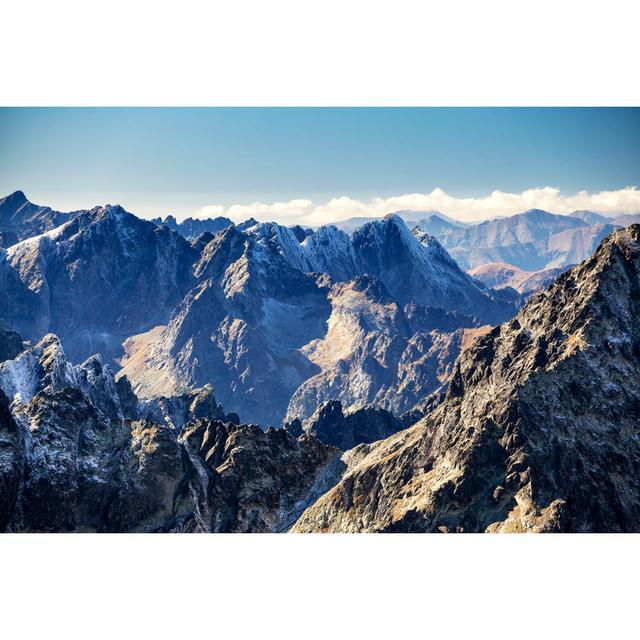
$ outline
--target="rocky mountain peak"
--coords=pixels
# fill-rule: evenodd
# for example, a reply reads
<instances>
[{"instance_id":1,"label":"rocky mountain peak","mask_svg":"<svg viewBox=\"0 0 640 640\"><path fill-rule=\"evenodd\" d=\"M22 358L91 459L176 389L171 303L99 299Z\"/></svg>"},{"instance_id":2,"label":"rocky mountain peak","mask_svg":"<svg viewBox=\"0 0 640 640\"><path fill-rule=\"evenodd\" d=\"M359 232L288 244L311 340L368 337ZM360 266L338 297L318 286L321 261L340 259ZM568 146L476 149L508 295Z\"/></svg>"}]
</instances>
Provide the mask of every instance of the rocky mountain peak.
<instances>
[{"instance_id":1,"label":"rocky mountain peak","mask_svg":"<svg viewBox=\"0 0 640 640\"><path fill-rule=\"evenodd\" d=\"M252 217L236 225L239 229L244 231L260 223L254 218Z\"/></svg>"},{"instance_id":2,"label":"rocky mountain peak","mask_svg":"<svg viewBox=\"0 0 640 640\"><path fill-rule=\"evenodd\" d=\"M78 212L66 213L53 210L49 207L40 206L30 202L22 191L16 191L0 199L0 246L10 247L20 241L52 230L59 225L75 216Z\"/></svg>"},{"instance_id":3,"label":"rocky mountain peak","mask_svg":"<svg viewBox=\"0 0 640 640\"><path fill-rule=\"evenodd\" d=\"M28 202L27 198L23 191L17 189L16 191L0 199L0 207L5 206L3 205L18 207Z\"/></svg>"},{"instance_id":4,"label":"rocky mountain peak","mask_svg":"<svg viewBox=\"0 0 640 640\"><path fill-rule=\"evenodd\" d=\"M411 234L409 229L401 217L393 212L385 216L381 219L372 221L365 224L359 229L354 232L353 236L354 242L376 242L381 243L392 242L396 238L410 245L412 244Z\"/></svg>"},{"instance_id":5,"label":"rocky mountain peak","mask_svg":"<svg viewBox=\"0 0 640 640\"><path fill-rule=\"evenodd\" d=\"M205 231L192 240L191 241L191 247L200 253L209 242L214 238L214 234L208 231Z\"/></svg>"},{"instance_id":6,"label":"rocky mountain peak","mask_svg":"<svg viewBox=\"0 0 640 640\"><path fill-rule=\"evenodd\" d=\"M247 236L235 226L230 226L217 234L213 235L201 251L200 258L194 267L194 273L197 278L202 279L210 277L219 277L229 264L236 262L245 251L247 240Z\"/></svg>"},{"instance_id":7,"label":"rocky mountain peak","mask_svg":"<svg viewBox=\"0 0 640 640\"><path fill-rule=\"evenodd\" d=\"M253 226L247 231L259 245L277 253L283 256L292 266L303 271L307 271L304 258L300 248L300 244L294 232L289 228L273 222L264 222Z\"/></svg>"},{"instance_id":8,"label":"rocky mountain peak","mask_svg":"<svg viewBox=\"0 0 640 640\"><path fill-rule=\"evenodd\" d=\"M143 221L116 204L78 213L53 229L13 245L7 252L7 259L0 263L0 279L6 303L0 308L0 319L16 329L26 338L36 341L51 330L59 336L71 358L78 362L98 351L110 360L120 354L121 344L131 333L140 332L167 321L172 310L193 283L192 266L198 255L185 239L167 228L160 228L148 221Z\"/></svg>"}]
</instances>

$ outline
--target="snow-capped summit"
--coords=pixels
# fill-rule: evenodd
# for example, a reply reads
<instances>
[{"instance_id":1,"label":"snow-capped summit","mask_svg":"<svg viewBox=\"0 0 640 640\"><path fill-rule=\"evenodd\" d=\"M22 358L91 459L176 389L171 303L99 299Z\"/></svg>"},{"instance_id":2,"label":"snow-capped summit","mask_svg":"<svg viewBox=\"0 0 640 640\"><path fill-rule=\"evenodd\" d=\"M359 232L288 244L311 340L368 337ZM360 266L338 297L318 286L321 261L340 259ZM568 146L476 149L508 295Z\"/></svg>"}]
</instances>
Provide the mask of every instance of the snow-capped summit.
<instances>
[{"instance_id":1,"label":"snow-capped summit","mask_svg":"<svg viewBox=\"0 0 640 640\"><path fill-rule=\"evenodd\" d=\"M311 271L307 266L304 251L294 232L288 227L272 222L261 222L250 227L245 231L252 236L259 245L270 248L284 257L292 266L303 271Z\"/></svg>"},{"instance_id":2,"label":"snow-capped summit","mask_svg":"<svg viewBox=\"0 0 640 640\"><path fill-rule=\"evenodd\" d=\"M485 290L481 290L473 280L462 271L437 240L433 236L423 235L419 241L398 215L392 214L379 221L367 223L353 234L352 241L356 269L359 274L368 274L378 277L394 297L400 303L417 302L421 304L474 315L489 323L508 316L511 311L492 298Z\"/></svg>"},{"instance_id":3,"label":"snow-capped summit","mask_svg":"<svg viewBox=\"0 0 640 640\"><path fill-rule=\"evenodd\" d=\"M475 315L489 321L500 320L507 316L513 309L500 309L501 303L496 304L494 300L461 270L435 237L423 233L418 240L398 214L389 214L383 218L367 222L350 236L333 225L322 226L300 243L292 230L276 223L257 223L245 232L264 248L269 247L296 269L303 272L327 273L333 280L346 281L362 275L372 275L379 279L400 303L414 302Z\"/></svg>"}]
</instances>

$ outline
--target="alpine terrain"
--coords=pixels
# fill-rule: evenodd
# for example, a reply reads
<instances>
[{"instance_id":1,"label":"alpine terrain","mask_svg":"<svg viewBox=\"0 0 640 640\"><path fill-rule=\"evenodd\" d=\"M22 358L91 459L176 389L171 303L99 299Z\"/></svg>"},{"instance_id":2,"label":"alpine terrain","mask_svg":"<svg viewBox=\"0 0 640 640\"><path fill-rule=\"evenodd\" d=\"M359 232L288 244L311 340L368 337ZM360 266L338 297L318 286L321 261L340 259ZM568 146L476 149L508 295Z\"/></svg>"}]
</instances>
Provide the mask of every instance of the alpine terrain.
<instances>
[{"instance_id":1,"label":"alpine terrain","mask_svg":"<svg viewBox=\"0 0 640 640\"><path fill-rule=\"evenodd\" d=\"M0 201L0 532L323 532L640 531L640 224L584 210L561 216L538 210L475 224L459 222L436 212L406 211L315 227L223 218L176 220L172 215L147 221L114 204L65 213L31 203L20 190Z\"/></svg>"}]
</instances>

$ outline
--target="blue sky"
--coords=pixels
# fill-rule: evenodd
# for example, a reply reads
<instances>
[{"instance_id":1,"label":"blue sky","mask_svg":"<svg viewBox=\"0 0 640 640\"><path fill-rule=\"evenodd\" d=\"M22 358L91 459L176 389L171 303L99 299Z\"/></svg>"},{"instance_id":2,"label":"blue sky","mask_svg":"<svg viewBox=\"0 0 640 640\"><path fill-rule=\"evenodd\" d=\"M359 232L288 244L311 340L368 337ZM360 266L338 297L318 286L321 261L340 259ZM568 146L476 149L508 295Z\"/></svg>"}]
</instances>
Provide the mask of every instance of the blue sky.
<instances>
[{"instance_id":1,"label":"blue sky","mask_svg":"<svg viewBox=\"0 0 640 640\"><path fill-rule=\"evenodd\" d=\"M66 210L117 201L140 215L226 213L232 205L262 204L254 209L268 217L279 217L277 201L292 219L331 202L344 204L314 215L318 219L344 216L365 210L350 204L392 199L407 194L431 194L435 188L457 200L450 212L464 216L464 202L485 198L495 190L514 195L547 187L555 189L559 198L585 191L591 195L640 185L640 109L555 108L551 109L399 108L237 109L65 108L57 109L0 109L0 194L22 189L32 201ZM629 191L617 209L634 208L635 194L628 204ZM484 201L500 215L502 203ZM441 200L431 198L423 202L438 204Z\"/></svg>"}]
</instances>

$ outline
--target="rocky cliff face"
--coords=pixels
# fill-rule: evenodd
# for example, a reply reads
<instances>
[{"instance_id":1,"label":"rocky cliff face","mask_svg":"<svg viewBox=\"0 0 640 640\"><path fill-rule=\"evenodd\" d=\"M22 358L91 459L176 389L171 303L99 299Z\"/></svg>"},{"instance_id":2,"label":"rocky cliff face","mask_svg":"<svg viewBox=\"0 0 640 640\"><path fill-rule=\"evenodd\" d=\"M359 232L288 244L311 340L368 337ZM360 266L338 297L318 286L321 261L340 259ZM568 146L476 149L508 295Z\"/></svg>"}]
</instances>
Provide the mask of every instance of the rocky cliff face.
<instances>
[{"instance_id":1,"label":"rocky cliff face","mask_svg":"<svg viewBox=\"0 0 640 640\"><path fill-rule=\"evenodd\" d=\"M284 430L261 430L258 426L233 424L208 389L195 391L182 397L157 399L153 404L139 404L125 383L116 383L110 369L96 356L77 366L68 362L57 336L50 334L14 359L0 363L0 531L285 531L317 494L316 482L337 459L337 450L308 435L296 438Z\"/></svg>"},{"instance_id":2,"label":"rocky cliff face","mask_svg":"<svg viewBox=\"0 0 640 640\"><path fill-rule=\"evenodd\" d=\"M5 528L12 530L64 531L99 527L101 499L128 435L124 426L125 410L111 373L96 357L77 367L69 364L56 336L48 334L35 346L23 352L15 359L0 364L0 383L5 411L10 413L2 434L4 461L1 467L3 503L10 506L4 514Z\"/></svg>"},{"instance_id":3,"label":"rocky cliff face","mask_svg":"<svg viewBox=\"0 0 640 640\"><path fill-rule=\"evenodd\" d=\"M337 450L323 444L314 437L304 435L296 439L284 429L269 429L265 431L254 425L237 425L208 420L197 420L184 427L179 439L188 454L187 472L198 478L198 482L192 481L196 495L197 515L193 522L197 529L214 532L258 532L283 531L291 526L299 514L315 497L314 487L338 456Z\"/></svg>"},{"instance_id":4,"label":"rocky cliff face","mask_svg":"<svg viewBox=\"0 0 640 640\"><path fill-rule=\"evenodd\" d=\"M217 402L210 384L204 387L195 389L177 396L159 396L138 403L140 413L158 423L164 423L179 432L188 421L194 418L211 418L239 425L239 416L234 413L225 413L222 405ZM127 378L119 378L118 383L127 384Z\"/></svg>"},{"instance_id":5,"label":"rocky cliff face","mask_svg":"<svg viewBox=\"0 0 640 640\"><path fill-rule=\"evenodd\" d=\"M458 360L444 402L415 426L374 444L358 446L344 458L349 467L340 482L303 513L293 530L300 531L639 531L640 522L640 225L617 232L605 239L593 257L558 278L550 290L535 294L516 317L476 341Z\"/></svg>"},{"instance_id":6,"label":"rocky cliff face","mask_svg":"<svg viewBox=\"0 0 640 640\"><path fill-rule=\"evenodd\" d=\"M346 407L362 407L368 405L378 405L399 415L410 409L420 400L444 383L459 352L464 331L456 327L473 327L474 320L466 316L413 304L402 307L393 299L380 281L366 275L346 283L337 283L330 290L331 313L324 336L304 346L301 351L318 368L318 372L307 379L295 390L288 404L287 421L296 418L304 420L311 416L319 405L329 400L338 400Z\"/></svg>"}]
</instances>

